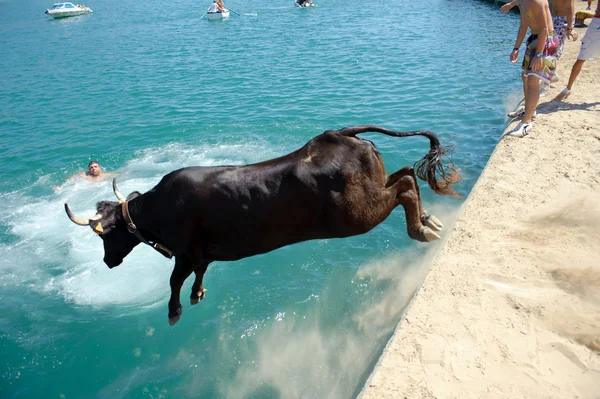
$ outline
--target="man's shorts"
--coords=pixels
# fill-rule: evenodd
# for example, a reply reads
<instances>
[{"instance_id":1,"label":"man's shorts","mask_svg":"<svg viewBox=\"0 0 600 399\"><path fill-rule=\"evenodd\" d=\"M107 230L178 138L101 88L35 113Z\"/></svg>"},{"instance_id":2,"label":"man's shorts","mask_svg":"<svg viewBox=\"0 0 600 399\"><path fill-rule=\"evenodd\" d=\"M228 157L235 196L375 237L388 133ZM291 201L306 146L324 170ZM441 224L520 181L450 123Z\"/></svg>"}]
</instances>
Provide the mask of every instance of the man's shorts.
<instances>
[{"instance_id":1,"label":"man's shorts","mask_svg":"<svg viewBox=\"0 0 600 399\"><path fill-rule=\"evenodd\" d=\"M543 52L543 57L541 57L542 63L542 69L538 71L533 71L531 68L531 62L535 56L537 45L537 34L531 35L527 40L526 52L522 64L522 72L523 76L535 76L547 83L550 83L555 73L555 63L556 57L555 55L559 45L558 38L553 32L547 36L547 38Z\"/></svg>"},{"instance_id":2,"label":"man's shorts","mask_svg":"<svg viewBox=\"0 0 600 399\"><path fill-rule=\"evenodd\" d=\"M581 47L578 59L583 60L592 60L600 56L600 18L594 17L589 25L585 34L581 41Z\"/></svg>"},{"instance_id":3,"label":"man's shorts","mask_svg":"<svg viewBox=\"0 0 600 399\"><path fill-rule=\"evenodd\" d=\"M559 42L559 46L556 51L556 59L560 58L563 52L565 43L567 39L567 32L566 28L567 22L567 16L554 16L552 17L554 28L555 34L558 38Z\"/></svg>"}]
</instances>

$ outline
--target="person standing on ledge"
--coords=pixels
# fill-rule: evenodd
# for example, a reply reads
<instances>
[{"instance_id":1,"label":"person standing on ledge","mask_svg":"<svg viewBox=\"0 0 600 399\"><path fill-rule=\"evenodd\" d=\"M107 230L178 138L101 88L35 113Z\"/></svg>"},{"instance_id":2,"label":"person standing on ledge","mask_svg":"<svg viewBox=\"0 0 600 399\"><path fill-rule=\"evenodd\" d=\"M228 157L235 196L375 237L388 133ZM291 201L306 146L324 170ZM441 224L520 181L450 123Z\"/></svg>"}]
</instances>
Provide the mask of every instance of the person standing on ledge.
<instances>
[{"instance_id":1,"label":"person standing on ledge","mask_svg":"<svg viewBox=\"0 0 600 399\"><path fill-rule=\"evenodd\" d=\"M550 0L551 12L554 31L559 40L559 46L556 52L556 61L559 60L563 52L565 43L568 38L574 41L576 41L578 37L578 33L573 31L575 11L574 0ZM510 9L519 5L520 0L513 0L513 1L504 5L499 10L504 13L508 13ZM524 110L520 110L508 115L511 117L520 117L524 115ZM544 95L549 90L549 84L544 84L541 89L540 95ZM557 81L559 77L555 74L553 81Z\"/></svg>"},{"instance_id":2,"label":"person standing on ledge","mask_svg":"<svg viewBox=\"0 0 600 399\"><path fill-rule=\"evenodd\" d=\"M568 98L570 94L574 83L580 72L585 61L594 59L600 56L600 2L599 2L596 9L594 17L589 25L583 39L582 37L580 52L571 70L567 86L556 96L554 100L562 101Z\"/></svg>"},{"instance_id":3,"label":"person standing on ledge","mask_svg":"<svg viewBox=\"0 0 600 399\"><path fill-rule=\"evenodd\" d=\"M520 15L521 21L514 47L509 58L512 63L516 63L518 59L519 49L529 28L532 32L527 40L526 49L522 65L522 75L525 104L525 108L522 120L508 135L523 137L531 131L533 126L532 121L540 96L540 79L550 84L555 72L555 59L556 51L559 45L557 37L554 33L551 14L547 0L521 0L520 5Z\"/></svg>"},{"instance_id":4,"label":"person standing on ledge","mask_svg":"<svg viewBox=\"0 0 600 399\"><path fill-rule=\"evenodd\" d=\"M558 37L560 46L557 50L556 56L557 60L560 58L564 49L564 45L567 39L568 38L576 41L578 37L578 33L573 31L575 10L574 5L574 0L551 0L551 12L553 25L555 33ZM500 7L500 11L507 14L511 8L519 5L520 0L514 0Z\"/></svg>"}]
</instances>

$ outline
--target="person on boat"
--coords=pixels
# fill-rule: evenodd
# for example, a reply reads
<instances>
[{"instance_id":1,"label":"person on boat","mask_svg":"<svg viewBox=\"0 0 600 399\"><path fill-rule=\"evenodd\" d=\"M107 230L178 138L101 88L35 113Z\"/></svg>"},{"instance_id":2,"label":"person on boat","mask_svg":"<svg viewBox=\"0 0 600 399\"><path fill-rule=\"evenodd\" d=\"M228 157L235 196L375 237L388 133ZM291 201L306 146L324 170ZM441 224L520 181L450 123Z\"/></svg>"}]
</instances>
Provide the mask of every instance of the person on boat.
<instances>
[{"instance_id":1,"label":"person on boat","mask_svg":"<svg viewBox=\"0 0 600 399\"><path fill-rule=\"evenodd\" d=\"M307 7L311 5L313 5L312 4L311 0L296 0L296 4L300 7Z\"/></svg>"},{"instance_id":2,"label":"person on boat","mask_svg":"<svg viewBox=\"0 0 600 399\"><path fill-rule=\"evenodd\" d=\"M214 0L207 12L210 13L219 13L223 10L222 9L219 5L217 0Z\"/></svg>"},{"instance_id":3,"label":"person on boat","mask_svg":"<svg viewBox=\"0 0 600 399\"><path fill-rule=\"evenodd\" d=\"M217 2L216 2L221 11L224 11L225 7L224 9L224 4L222 0L217 0Z\"/></svg>"}]
</instances>

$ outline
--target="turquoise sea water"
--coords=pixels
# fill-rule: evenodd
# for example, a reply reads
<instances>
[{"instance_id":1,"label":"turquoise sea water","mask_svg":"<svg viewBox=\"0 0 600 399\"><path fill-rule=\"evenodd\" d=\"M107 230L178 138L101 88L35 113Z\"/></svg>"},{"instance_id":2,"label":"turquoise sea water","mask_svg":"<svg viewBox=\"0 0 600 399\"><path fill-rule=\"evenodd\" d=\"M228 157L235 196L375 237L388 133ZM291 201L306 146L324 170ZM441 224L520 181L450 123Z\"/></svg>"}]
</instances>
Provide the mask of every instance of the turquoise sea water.
<instances>
[{"instance_id":1,"label":"turquoise sea water","mask_svg":"<svg viewBox=\"0 0 600 399\"><path fill-rule=\"evenodd\" d=\"M192 280L182 290L183 315L176 327L167 326L168 281L173 262L140 245L113 271L104 266L101 240L68 220L61 205L67 201L76 214L91 217L99 200L114 199L109 181L95 184L77 179L53 190L94 158L117 176L122 193L149 190L165 173L183 166L253 163L288 153L325 130L360 124L376 124L399 131L422 129L437 131L443 143L455 145L454 161L464 172L459 191L466 198L502 133L507 100L520 86L517 68L508 62L519 17L501 15L487 2L435 0L429 2L380 0L375 11L340 0L323 0L311 9L295 9L291 0L227 2L240 15L223 22L200 19L210 1L152 2L103 0L86 2L95 12L91 15L52 21L43 14L52 2L0 0L0 199L0 398L348 398L356 396L401 316L403 308L423 277L423 262L440 244L420 244L408 239L402 208L397 209L384 223L367 234L346 239L307 242L236 262L213 263L205 276L206 299L193 307L186 303ZM375 134L366 136L378 145L389 172L419 160L427 151L428 143L422 138L399 139ZM463 200L438 197L424 187L424 203L448 223Z\"/></svg>"}]
</instances>

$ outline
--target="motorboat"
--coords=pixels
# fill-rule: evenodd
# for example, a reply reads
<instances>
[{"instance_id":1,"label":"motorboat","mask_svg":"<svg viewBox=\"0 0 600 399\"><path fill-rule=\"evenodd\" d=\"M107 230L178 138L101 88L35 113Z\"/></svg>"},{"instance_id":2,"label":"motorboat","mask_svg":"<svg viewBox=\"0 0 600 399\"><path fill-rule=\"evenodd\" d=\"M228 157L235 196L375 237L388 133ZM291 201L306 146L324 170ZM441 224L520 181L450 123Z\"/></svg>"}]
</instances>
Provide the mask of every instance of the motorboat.
<instances>
[{"instance_id":1,"label":"motorboat","mask_svg":"<svg viewBox=\"0 0 600 399\"><path fill-rule=\"evenodd\" d=\"M208 11L207 10L206 15L209 20L217 20L222 19L229 18L230 14L230 10L226 8L221 9L223 10L215 11Z\"/></svg>"},{"instance_id":2,"label":"motorboat","mask_svg":"<svg viewBox=\"0 0 600 399\"><path fill-rule=\"evenodd\" d=\"M55 18L61 18L89 14L93 12L90 8L84 5L78 4L76 5L70 2L61 2L57 3L54 3L51 9L47 9L45 13Z\"/></svg>"},{"instance_id":3,"label":"motorboat","mask_svg":"<svg viewBox=\"0 0 600 399\"><path fill-rule=\"evenodd\" d=\"M297 7L303 8L312 7L316 6L317 5L311 2L313 1L309 0L296 0L295 3Z\"/></svg>"}]
</instances>

